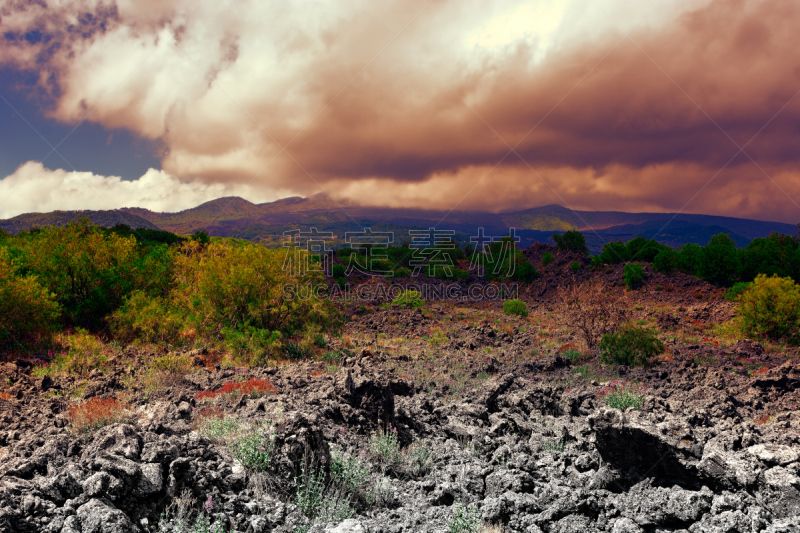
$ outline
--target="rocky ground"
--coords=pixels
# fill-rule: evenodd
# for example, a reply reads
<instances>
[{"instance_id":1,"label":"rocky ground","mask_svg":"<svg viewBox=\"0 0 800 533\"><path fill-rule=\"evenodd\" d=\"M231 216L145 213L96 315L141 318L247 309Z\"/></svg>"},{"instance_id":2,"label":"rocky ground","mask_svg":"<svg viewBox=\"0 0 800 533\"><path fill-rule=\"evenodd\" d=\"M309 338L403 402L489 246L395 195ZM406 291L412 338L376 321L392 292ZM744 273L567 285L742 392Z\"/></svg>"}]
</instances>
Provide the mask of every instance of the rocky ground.
<instances>
[{"instance_id":1,"label":"rocky ground","mask_svg":"<svg viewBox=\"0 0 800 533\"><path fill-rule=\"evenodd\" d=\"M7 362L1 369L7 398L0 401L0 531L81 533L178 531L303 532L615 532L800 532L800 370L795 353L782 347L714 336L716 324L731 317L733 307L718 298L700 300L685 291L665 311L664 302L672 292L643 290L637 319L662 325L668 350L653 368L606 367L589 357L582 359L562 355L577 339L549 322L554 303L540 300L536 288L527 294L533 313L527 318L505 317L492 305L431 305L422 310L360 309L341 338L329 339L329 349L343 358L249 370L215 366L210 354L192 351L196 369L152 388L140 385L141 364L154 354L132 347L82 385L74 378L34 378L26 361ZM338 512L311 510L296 496L304 465L318 466L324 484L332 479L334 458L361 476L349 486L340 479ZM246 428L269 428L270 463L267 469L244 468L233 441L209 430L209 420L234 420ZM68 415L77 395L83 398L121 398L128 409L123 420L90 432L76 433ZM274 388L257 396L233 393L209 399L197 394L253 379L268 381ZM623 411L609 407L608 392L629 389L641 402ZM216 524L193 529L198 515Z\"/></svg>"}]
</instances>

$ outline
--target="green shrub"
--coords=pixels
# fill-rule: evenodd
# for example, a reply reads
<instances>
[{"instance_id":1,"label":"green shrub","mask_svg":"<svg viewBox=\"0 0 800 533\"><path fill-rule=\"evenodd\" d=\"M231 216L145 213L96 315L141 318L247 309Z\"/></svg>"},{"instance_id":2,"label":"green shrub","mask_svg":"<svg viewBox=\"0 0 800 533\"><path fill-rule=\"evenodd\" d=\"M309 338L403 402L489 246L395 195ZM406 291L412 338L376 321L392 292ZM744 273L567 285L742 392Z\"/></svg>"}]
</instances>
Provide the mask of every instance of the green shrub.
<instances>
[{"instance_id":1,"label":"green shrub","mask_svg":"<svg viewBox=\"0 0 800 533\"><path fill-rule=\"evenodd\" d=\"M638 288L644 283L645 274L641 265L634 263L627 263L624 268L624 278L625 284L630 291Z\"/></svg>"},{"instance_id":2,"label":"green shrub","mask_svg":"<svg viewBox=\"0 0 800 533\"><path fill-rule=\"evenodd\" d=\"M653 270L657 272L668 273L678 269L680 264L678 253L671 249L665 248L660 251L653 259Z\"/></svg>"},{"instance_id":3,"label":"green shrub","mask_svg":"<svg viewBox=\"0 0 800 533\"><path fill-rule=\"evenodd\" d=\"M547 266L553 262L554 260L552 253L551 254L548 250L543 254L542 259L542 264L543 266Z\"/></svg>"},{"instance_id":4,"label":"green shrub","mask_svg":"<svg viewBox=\"0 0 800 533\"><path fill-rule=\"evenodd\" d=\"M327 362L337 364L341 362L344 359L345 355L340 352L336 351L329 351L322 355L322 359Z\"/></svg>"},{"instance_id":5,"label":"green shrub","mask_svg":"<svg viewBox=\"0 0 800 533\"><path fill-rule=\"evenodd\" d=\"M751 282L738 282L726 290L724 297L727 301L737 301L739 296L751 287L753 283Z\"/></svg>"},{"instance_id":6,"label":"green shrub","mask_svg":"<svg viewBox=\"0 0 800 533\"><path fill-rule=\"evenodd\" d=\"M604 244L601 253L597 258L598 263L607 264L616 264L625 262L630 260L630 255L627 247L620 241L615 242L609 242Z\"/></svg>"},{"instance_id":7,"label":"green shrub","mask_svg":"<svg viewBox=\"0 0 800 533\"><path fill-rule=\"evenodd\" d=\"M693 243L688 243L682 247L678 252L678 261L679 269L683 272L697 276L700 275L703 265L704 258L703 249L700 245Z\"/></svg>"},{"instance_id":8,"label":"green shrub","mask_svg":"<svg viewBox=\"0 0 800 533\"><path fill-rule=\"evenodd\" d=\"M554 234L552 237L558 248L562 250L567 250L575 253L584 254L588 254L588 247L586 244L585 237L578 231L571 230L566 232L562 235Z\"/></svg>"},{"instance_id":9,"label":"green shrub","mask_svg":"<svg viewBox=\"0 0 800 533\"><path fill-rule=\"evenodd\" d=\"M649 240L643 237L636 237L625 244L628 253L629 261L653 262L656 255L663 250L668 248L664 245L660 244L654 240Z\"/></svg>"},{"instance_id":10,"label":"green shrub","mask_svg":"<svg viewBox=\"0 0 800 533\"><path fill-rule=\"evenodd\" d=\"M55 328L60 311L54 295L40 285L34 276L17 276L15 265L4 248L0 248L0 348L5 346L19 348L30 342L35 342L51 333Z\"/></svg>"},{"instance_id":11,"label":"green shrub","mask_svg":"<svg viewBox=\"0 0 800 533\"><path fill-rule=\"evenodd\" d=\"M433 465L434 455L433 451L422 442L416 441L409 446L405 452L405 460L411 472L414 476L421 476L427 474L431 469Z\"/></svg>"},{"instance_id":12,"label":"green shrub","mask_svg":"<svg viewBox=\"0 0 800 533\"><path fill-rule=\"evenodd\" d=\"M277 358L280 352L282 335L279 331L271 331L264 329L259 329L249 326L242 326L236 329L232 328L223 328L221 333L226 346L230 350L236 361L241 362L249 366L259 366L265 364L268 360Z\"/></svg>"},{"instance_id":13,"label":"green shrub","mask_svg":"<svg viewBox=\"0 0 800 533\"><path fill-rule=\"evenodd\" d=\"M191 240L196 242L203 246L210 244L211 239L207 232L203 229L193 232L195 233L191 236Z\"/></svg>"},{"instance_id":14,"label":"green shrub","mask_svg":"<svg viewBox=\"0 0 800 533\"><path fill-rule=\"evenodd\" d=\"M405 267L399 267L394 270L394 277L397 278L407 278L411 276L412 272L413 271L409 268Z\"/></svg>"},{"instance_id":15,"label":"green shrub","mask_svg":"<svg viewBox=\"0 0 800 533\"><path fill-rule=\"evenodd\" d=\"M194 361L190 355L173 353L169 353L164 355L153 358L150 364L151 368L162 373L177 377L182 377L191 372L194 366Z\"/></svg>"},{"instance_id":16,"label":"green shrub","mask_svg":"<svg viewBox=\"0 0 800 533\"><path fill-rule=\"evenodd\" d=\"M56 356L50 365L53 369L85 377L93 370L99 368L106 363L106 358L103 352L104 347L103 343L87 331L76 327L76 333L66 337L67 351Z\"/></svg>"},{"instance_id":17,"label":"green shrub","mask_svg":"<svg viewBox=\"0 0 800 533\"><path fill-rule=\"evenodd\" d=\"M528 316L528 312L527 305L524 301L517 299L512 299L504 301L503 306L503 312L508 315L514 315L524 317Z\"/></svg>"},{"instance_id":18,"label":"green shrub","mask_svg":"<svg viewBox=\"0 0 800 533\"><path fill-rule=\"evenodd\" d=\"M310 358L312 353L309 347L302 342L289 341L284 344L284 355L290 360L301 360Z\"/></svg>"},{"instance_id":19,"label":"green shrub","mask_svg":"<svg viewBox=\"0 0 800 533\"><path fill-rule=\"evenodd\" d=\"M419 292L414 290L404 290L398 297L393 300L392 305L396 305L411 308L420 308L424 306L424 303Z\"/></svg>"},{"instance_id":20,"label":"green shrub","mask_svg":"<svg viewBox=\"0 0 800 533\"><path fill-rule=\"evenodd\" d=\"M109 320L114 337L122 342L129 343L136 341L142 343L152 343L162 345L168 344L176 346L184 345L189 341L188 337L183 335L186 331L186 316L179 310L172 306L167 299L156 296L151 296L142 291L134 291L120 308L112 314Z\"/></svg>"},{"instance_id":21,"label":"green shrub","mask_svg":"<svg viewBox=\"0 0 800 533\"><path fill-rule=\"evenodd\" d=\"M579 271L581 267L580 263L576 260L571 263L570 268L571 269L573 273L577 273Z\"/></svg>"},{"instance_id":22,"label":"green shrub","mask_svg":"<svg viewBox=\"0 0 800 533\"><path fill-rule=\"evenodd\" d=\"M584 358L584 354L577 350L573 348L568 348L560 352L559 356L563 358L568 359L572 362L573 365L581 362Z\"/></svg>"},{"instance_id":23,"label":"green shrub","mask_svg":"<svg viewBox=\"0 0 800 533\"><path fill-rule=\"evenodd\" d=\"M647 366L652 358L664 351L665 346L657 337L655 331L642 327L627 324L615 333L606 333L598 346L601 352L601 362L608 364L618 364L630 366Z\"/></svg>"},{"instance_id":24,"label":"green shrub","mask_svg":"<svg viewBox=\"0 0 800 533\"><path fill-rule=\"evenodd\" d=\"M218 337L224 328L252 327L258 330L279 331L286 336L302 331L310 324L332 327L336 324L336 312L332 302L315 297L322 281L318 271L295 273L294 269L284 268L284 253L248 243L241 245L226 242L213 242L203 249L197 242L186 242L175 262L177 287L173 297L190 317L199 332L211 337Z\"/></svg>"},{"instance_id":25,"label":"green shrub","mask_svg":"<svg viewBox=\"0 0 800 533\"><path fill-rule=\"evenodd\" d=\"M332 277L337 278L345 277L346 273L346 266L341 264L336 264L332 266L331 273Z\"/></svg>"},{"instance_id":26,"label":"green shrub","mask_svg":"<svg viewBox=\"0 0 800 533\"><path fill-rule=\"evenodd\" d=\"M739 297L738 313L741 318L741 329L747 335L754 338L768 338L775 339L786 337L794 341L798 341L798 328L800 328L800 287L791 278L769 277L760 273L755 279L751 287L742 293Z\"/></svg>"},{"instance_id":27,"label":"green shrub","mask_svg":"<svg viewBox=\"0 0 800 533\"><path fill-rule=\"evenodd\" d=\"M203 416L196 420L197 431L209 439L214 441L223 442L229 438L239 433L241 429L241 423L238 418L231 414L221 413L214 413L210 416Z\"/></svg>"},{"instance_id":28,"label":"green shrub","mask_svg":"<svg viewBox=\"0 0 800 533\"><path fill-rule=\"evenodd\" d=\"M541 275L529 261L527 261L521 253L518 257L517 265L513 274L512 279L523 283L530 283L538 279Z\"/></svg>"}]
</instances>

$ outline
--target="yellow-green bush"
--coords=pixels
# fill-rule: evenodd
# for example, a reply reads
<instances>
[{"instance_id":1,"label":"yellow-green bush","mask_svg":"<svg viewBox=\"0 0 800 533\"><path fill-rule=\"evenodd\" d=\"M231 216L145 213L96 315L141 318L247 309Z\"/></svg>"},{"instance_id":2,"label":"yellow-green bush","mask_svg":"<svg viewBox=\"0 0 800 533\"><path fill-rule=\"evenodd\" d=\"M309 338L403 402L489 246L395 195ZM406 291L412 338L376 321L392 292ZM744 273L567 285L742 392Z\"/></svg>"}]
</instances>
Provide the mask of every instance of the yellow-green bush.
<instances>
[{"instance_id":1,"label":"yellow-green bush","mask_svg":"<svg viewBox=\"0 0 800 533\"><path fill-rule=\"evenodd\" d=\"M768 277L760 273L751 286L739 296L738 312L741 318L742 332L751 337L776 339L785 337L796 341L798 337L798 330L800 326L800 287L790 278L782 278L775 275Z\"/></svg>"},{"instance_id":2,"label":"yellow-green bush","mask_svg":"<svg viewBox=\"0 0 800 533\"><path fill-rule=\"evenodd\" d=\"M136 291L130 297L111 317L110 321L113 333L118 340L128 343L135 342L161 344L169 344L177 346L186 344L190 337L187 333L186 318L182 312L174 307L168 299L157 297L152 297L141 291Z\"/></svg>"},{"instance_id":3,"label":"yellow-green bush","mask_svg":"<svg viewBox=\"0 0 800 533\"><path fill-rule=\"evenodd\" d=\"M312 289L322 284L321 276L315 272L298 274L284 267L285 251L271 250L255 244L236 246L227 242L213 242L203 248L196 242L188 242L176 259L176 289L173 293L176 303L190 315L199 332L218 338L224 328L237 329L247 327L290 334L302 330L309 324L329 324L334 318L334 308L329 301L318 298Z\"/></svg>"},{"instance_id":4,"label":"yellow-green bush","mask_svg":"<svg viewBox=\"0 0 800 533\"><path fill-rule=\"evenodd\" d=\"M99 327L104 317L115 310L134 287L143 287L152 283L152 268L143 268L136 240L133 236L123 237L91 225L85 220L62 227L33 232L19 239L18 245L21 259L21 266L38 277L40 283L53 293L63 309L66 321L84 327Z\"/></svg>"},{"instance_id":5,"label":"yellow-green bush","mask_svg":"<svg viewBox=\"0 0 800 533\"><path fill-rule=\"evenodd\" d=\"M7 347L18 349L28 343L36 341L51 332L59 315L59 307L54 299L54 295L40 285L35 276L18 276L15 265L6 249L0 247L0 348Z\"/></svg>"},{"instance_id":6,"label":"yellow-green bush","mask_svg":"<svg viewBox=\"0 0 800 533\"><path fill-rule=\"evenodd\" d=\"M193 359L189 355L183 354L169 353L164 355L153 358L150 365L153 370L173 376L180 377L184 376L193 370L194 363Z\"/></svg>"},{"instance_id":7,"label":"yellow-green bush","mask_svg":"<svg viewBox=\"0 0 800 533\"><path fill-rule=\"evenodd\" d=\"M101 367L107 360L103 352L104 346L102 342L94 336L81 328L77 328L76 333L66 337L65 341L60 341L68 346L68 350L63 352L54 359L49 366L50 373L60 371L81 376L86 376L93 370Z\"/></svg>"}]
</instances>

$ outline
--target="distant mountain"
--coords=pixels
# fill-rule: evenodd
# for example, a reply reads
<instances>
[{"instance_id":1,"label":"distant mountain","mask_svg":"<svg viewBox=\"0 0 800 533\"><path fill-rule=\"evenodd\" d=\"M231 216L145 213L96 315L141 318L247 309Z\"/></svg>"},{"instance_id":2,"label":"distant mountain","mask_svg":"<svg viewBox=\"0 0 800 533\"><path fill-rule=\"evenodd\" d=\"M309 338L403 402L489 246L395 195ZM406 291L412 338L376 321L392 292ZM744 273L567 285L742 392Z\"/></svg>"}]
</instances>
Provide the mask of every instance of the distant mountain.
<instances>
[{"instance_id":1,"label":"distant mountain","mask_svg":"<svg viewBox=\"0 0 800 533\"><path fill-rule=\"evenodd\" d=\"M524 247L535 242L549 242L553 234L573 229L582 231L592 252L599 252L605 242L620 240L625 241L638 236L652 238L675 247L688 243L706 244L713 234L729 233L738 246L745 246L754 238L765 237L774 232L795 235L798 227L791 224L707 215L661 213L632 213L608 211L573 211L559 205L549 205L511 212L448 211L407 208L389 208L362 206L338 202L321 193L308 198L292 197L258 205L238 197L220 198L177 213L160 213L141 208L125 208L115 212L97 212L128 216L164 230L187 235L204 228L210 235L241 238L278 246L284 231L315 228L335 235L332 245L343 245L345 233L357 231L367 227L377 230L394 232L396 243L410 240L408 230L433 227L455 231L457 240L464 243L482 227L486 235L500 236L515 228ZM55 213L46 215L22 215L22 217L56 217ZM103 221L103 225L120 222L131 223L116 219ZM72 218L94 212L77 212ZM61 218L68 215L64 212L57 212ZM34 225L50 223L39 220ZM1 227L12 221L0 222Z\"/></svg>"},{"instance_id":2,"label":"distant mountain","mask_svg":"<svg viewBox=\"0 0 800 533\"><path fill-rule=\"evenodd\" d=\"M0 229L7 233L14 234L34 228L42 228L48 226L62 227L77 219L86 218L94 224L105 227L112 227L119 224L124 224L136 229L141 228L146 229L159 230L160 228L151 222L132 213L113 210L101 211L82 211L56 211L48 213L30 213L19 215L10 219L0 220Z\"/></svg>"}]
</instances>

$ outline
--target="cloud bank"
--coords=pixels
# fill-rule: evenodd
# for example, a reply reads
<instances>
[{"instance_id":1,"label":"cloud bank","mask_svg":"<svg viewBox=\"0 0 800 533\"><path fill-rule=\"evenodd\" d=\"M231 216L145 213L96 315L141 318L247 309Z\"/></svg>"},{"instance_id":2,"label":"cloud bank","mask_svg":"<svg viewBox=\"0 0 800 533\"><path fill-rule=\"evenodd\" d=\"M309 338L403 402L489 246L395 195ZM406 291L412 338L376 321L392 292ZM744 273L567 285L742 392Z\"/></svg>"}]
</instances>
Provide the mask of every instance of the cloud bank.
<instances>
[{"instance_id":1,"label":"cloud bank","mask_svg":"<svg viewBox=\"0 0 800 533\"><path fill-rule=\"evenodd\" d=\"M192 198L222 189L249 187L256 194L274 197L280 190L306 195L321 191L367 204L503 209L557 202L576 208L703 212L789 221L800 219L797 123L800 118L800 53L795 36L800 20L800 4L779 0L666 1L655 6L623 0L592 1L546 0L497 4L475 1L306 2L301 4L250 2L64 1L41 6L12 3L2 8L0 62L39 73L41 98L52 103L51 116L68 124L87 119L111 128L121 127L164 142L163 171L138 180L156 197L171 198L170 187L190 187Z\"/></svg>"},{"instance_id":2,"label":"cloud bank","mask_svg":"<svg viewBox=\"0 0 800 533\"><path fill-rule=\"evenodd\" d=\"M144 207L155 211L172 212L191 208L210 200L226 196L239 196L251 198L256 202L271 201L285 195L280 192L271 196L247 186L218 184L185 183L163 171L151 169L137 180L126 181L116 177L106 177L87 172L70 172L60 169L53 170L46 168L40 163L31 161L22 165L11 175L0 181L0 219L12 217L22 213L88 209L97 210L108 210L126 207Z\"/></svg>"}]
</instances>

